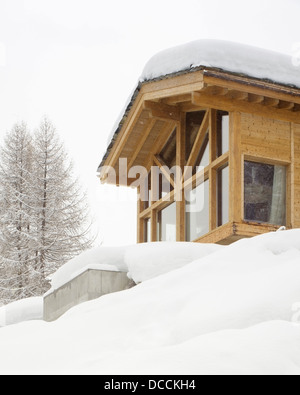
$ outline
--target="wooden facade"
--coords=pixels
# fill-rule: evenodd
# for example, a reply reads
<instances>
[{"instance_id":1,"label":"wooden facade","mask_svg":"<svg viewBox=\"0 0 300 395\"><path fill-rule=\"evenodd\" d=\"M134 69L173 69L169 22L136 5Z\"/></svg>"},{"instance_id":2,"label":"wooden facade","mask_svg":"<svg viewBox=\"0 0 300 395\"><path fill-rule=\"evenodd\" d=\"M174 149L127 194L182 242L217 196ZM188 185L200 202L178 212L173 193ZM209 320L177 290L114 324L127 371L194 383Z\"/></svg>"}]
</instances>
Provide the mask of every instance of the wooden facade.
<instances>
[{"instance_id":1,"label":"wooden facade","mask_svg":"<svg viewBox=\"0 0 300 395\"><path fill-rule=\"evenodd\" d=\"M206 242L229 244L241 238L276 230L281 226L292 228L300 227L300 89L209 68L195 70L143 83L140 87L122 121L118 132L99 169L101 182L109 182L128 186L137 180L137 174L129 170L133 167L142 165L150 175L149 184L151 195L149 204L138 198L138 242L169 240ZM186 191L198 191L207 200L202 205L202 213L189 213ZM119 158L127 159L128 174L119 174ZM160 185L151 172L152 165L161 168ZM159 190L163 182L170 183L170 191L163 193ZM109 166L115 170L116 178L112 181L107 173ZM176 165L180 174L171 174L168 169ZM163 224L164 218L173 218L170 224ZM188 172L185 167L191 167L192 171Z\"/></svg>"}]
</instances>

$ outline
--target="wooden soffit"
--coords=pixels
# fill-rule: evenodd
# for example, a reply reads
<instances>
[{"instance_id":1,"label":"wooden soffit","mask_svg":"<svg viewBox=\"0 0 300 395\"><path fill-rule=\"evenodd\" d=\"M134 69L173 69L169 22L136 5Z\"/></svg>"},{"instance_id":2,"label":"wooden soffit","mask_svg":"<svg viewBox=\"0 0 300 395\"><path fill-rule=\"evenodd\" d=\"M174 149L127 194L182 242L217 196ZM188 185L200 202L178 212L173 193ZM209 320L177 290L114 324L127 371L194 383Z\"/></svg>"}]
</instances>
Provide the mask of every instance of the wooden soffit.
<instances>
[{"instance_id":1,"label":"wooden soffit","mask_svg":"<svg viewBox=\"0 0 300 395\"><path fill-rule=\"evenodd\" d=\"M180 113L212 108L231 112L235 111L255 114L271 118L300 124L300 89L282 85L267 81L230 73L214 69L200 68L181 74L143 83L131 104L130 110L125 113L122 123L105 157L100 166L111 166L117 170L119 158L126 158L130 167L135 166L142 166L147 167L150 155L156 155L176 126L180 119ZM106 170L102 169L99 176L102 182L107 182Z\"/></svg>"}]
</instances>

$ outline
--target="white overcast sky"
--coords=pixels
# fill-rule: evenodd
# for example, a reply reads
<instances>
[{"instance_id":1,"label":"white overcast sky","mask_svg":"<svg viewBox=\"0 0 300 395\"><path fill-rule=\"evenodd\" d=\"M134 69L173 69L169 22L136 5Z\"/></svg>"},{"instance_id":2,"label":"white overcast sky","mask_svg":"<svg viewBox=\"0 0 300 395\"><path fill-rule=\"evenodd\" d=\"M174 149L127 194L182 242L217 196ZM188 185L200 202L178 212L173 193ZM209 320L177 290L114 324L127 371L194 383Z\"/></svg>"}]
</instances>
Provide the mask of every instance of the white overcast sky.
<instances>
[{"instance_id":1,"label":"white overcast sky","mask_svg":"<svg viewBox=\"0 0 300 395\"><path fill-rule=\"evenodd\" d=\"M235 41L292 54L293 47L300 43L300 0L294 0L226 0L107 0L0 0L0 139L17 122L24 120L32 130L36 128L44 114L48 115L55 125L75 165L75 169L88 193L96 225L100 232L100 239L107 245L135 243L136 205L128 193L121 192L117 187L102 187L96 177L96 169L106 148L106 141L116 120L146 63L153 55L163 49L199 39L209 38ZM122 194L123 202L118 201Z\"/></svg>"}]
</instances>

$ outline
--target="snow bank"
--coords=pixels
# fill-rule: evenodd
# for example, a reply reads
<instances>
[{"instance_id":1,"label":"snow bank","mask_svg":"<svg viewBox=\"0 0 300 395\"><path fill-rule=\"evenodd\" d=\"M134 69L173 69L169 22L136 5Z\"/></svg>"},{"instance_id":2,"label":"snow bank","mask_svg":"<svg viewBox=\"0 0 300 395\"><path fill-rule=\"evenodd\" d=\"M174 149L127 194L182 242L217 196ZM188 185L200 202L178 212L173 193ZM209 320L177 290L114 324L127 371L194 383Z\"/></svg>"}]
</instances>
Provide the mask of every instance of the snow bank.
<instances>
[{"instance_id":1,"label":"snow bank","mask_svg":"<svg viewBox=\"0 0 300 395\"><path fill-rule=\"evenodd\" d=\"M291 57L283 54L242 44L232 42L217 40L199 40L190 43L165 50L155 55L147 64L140 78L141 81L151 80L162 76L197 67L202 66L217 68L230 72L238 73L261 79L266 79L283 84L294 85L300 88L300 68L294 65Z\"/></svg>"},{"instance_id":2,"label":"snow bank","mask_svg":"<svg viewBox=\"0 0 300 395\"><path fill-rule=\"evenodd\" d=\"M16 324L24 321L39 320L43 319L43 297L34 297L32 298L24 299L7 305L0 308L0 327L4 327L4 326Z\"/></svg>"},{"instance_id":3,"label":"snow bank","mask_svg":"<svg viewBox=\"0 0 300 395\"><path fill-rule=\"evenodd\" d=\"M183 267L145 282L127 291L106 296L76 307L56 322L49 324L41 322L31 322L4 328L0 332L0 372L4 374L300 374L300 335L299 316L300 288L300 229L269 234L245 240L206 256Z\"/></svg>"},{"instance_id":4,"label":"snow bank","mask_svg":"<svg viewBox=\"0 0 300 395\"><path fill-rule=\"evenodd\" d=\"M62 286L88 269L98 270L115 271L127 272L127 267L124 261L125 247L98 247L87 251L71 260L60 268L56 273L51 276L51 289L46 295Z\"/></svg>"},{"instance_id":5,"label":"snow bank","mask_svg":"<svg viewBox=\"0 0 300 395\"><path fill-rule=\"evenodd\" d=\"M125 255L125 261L128 267L129 272L128 275L135 283L140 283L184 266L197 259L202 258L210 254L220 250L225 247L213 244L180 243L148 243L127 248Z\"/></svg>"},{"instance_id":6,"label":"snow bank","mask_svg":"<svg viewBox=\"0 0 300 395\"><path fill-rule=\"evenodd\" d=\"M87 251L70 261L59 269L56 273L51 276L51 289L45 294L47 295L62 286L89 269L98 270L128 272L128 277L138 283L179 268L222 248L216 245L185 243L152 243L119 248L113 247L98 247Z\"/></svg>"}]
</instances>

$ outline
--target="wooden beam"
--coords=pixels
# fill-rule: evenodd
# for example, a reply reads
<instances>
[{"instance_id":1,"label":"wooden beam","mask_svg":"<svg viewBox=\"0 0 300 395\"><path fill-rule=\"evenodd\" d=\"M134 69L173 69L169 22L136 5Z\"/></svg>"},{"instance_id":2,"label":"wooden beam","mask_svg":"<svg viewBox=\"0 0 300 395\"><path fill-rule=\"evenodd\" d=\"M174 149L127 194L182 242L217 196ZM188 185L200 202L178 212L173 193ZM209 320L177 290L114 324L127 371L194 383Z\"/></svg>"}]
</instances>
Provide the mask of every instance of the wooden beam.
<instances>
[{"instance_id":1,"label":"wooden beam","mask_svg":"<svg viewBox=\"0 0 300 395\"><path fill-rule=\"evenodd\" d=\"M266 97L265 97L262 103L264 106L273 107L277 107L279 104L279 99L272 98Z\"/></svg>"},{"instance_id":2,"label":"wooden beam","mask_svg":"<svg viewBox=\"0 0 300 395\"><path fill-rule=\"evenodd\" d=\"M246 102L233 99L229 99L225 97L214 96L206 95L205 93L197 92L193 92L192 96L192 100L193 104L203 107L217 108L221 110L230 112L237 111L248 113L252 113L270 118L275 119L291 122L300 123L300 114L291 111L263 106L259 104Z\"/></svg>"},{"instance_id":3,"label":"wooden beam","mask_svg":"<svg viewBox=\"0 0 300 395\"><path fill-rule=\"evenodd\" d=\"M213 109L209 109L209 145L210 149L209 160L210 165L217 157L217 110Z\"/></svg>"},{"instance_id":4,"label":"wooden beam","mask_svg":"<svg viewBox=\"0 0 300 395\"><path fill-rule=\"evenodd\" d=\"M210 167L209 172L209 226L210 232L217 227L217 171ZM211 108L209 111L209 155L209 160L210 166L217 158L217 110Z\"/></svg>"},{"instance_id":5,"label":"wooden beam","mask_svg":"<svg viewBox=\"0 0 300 395\"><path fill-rule=\"evenodd\" d=\"M281 101L280 101L278 105L278 108L281 109L292 110L294 108L295 104L291 102Z\"/></svg>"},{"instance_id":6,"label":"wooden beam","mask_svg":"<svg viewBox=\"0 0 300 395\"><path fill-rule=\"evenodd\" d=\"M234 90L230 90L226 96L231 99L241 100L245 100L248 99L248 93Z\"/></svg>"},{"instance_id":7,"label":"wooden beam","mask_svg":"<svg viewBox=\"0 0 300 395\"><path fill-rule=\"evenodd\" d=\"M177 167L176 184L176 238L179 243L185 241L185 198L184 189L182 188L183 182L182 176L184 171L186 150L186 114L181 112L180 122L177 129L176 138L176 165Z\"/></svg>"},{"instance_id":8,"label":"wooden beam","mask_svg":"<svg viewBox=\"0 0 300 395\"><path fill-rule=\"evenodd\" d=\"M217 171L214 169L210 168L209 173L209 230L211 231L217 228Z\"/></svg>"},{"instance_id":9,"label":"wooden beam","mask_svg":"<svg viewBox=\"0 0 300 395\"><path fill-rule=\"evenodd\" d=\"M248 101L251 103L262 103L264 100L264 96L261 95L251 94L252 93L248 94Z\"/></svg>"},{"instance_id":10,"label":"wooden beam","mask_svg":"<svg viewBox=\"0 0 300 395\"><path fill-rule=\"evenodd\" d=\"M127 141L143 110L143 102L140 97L135 102L131 111L131 116L127 118L122 128L122 130L119 134L117 139L107 160L104 165L114 167Z\"/></svg>"},{"instance_id":11,"label":"wooden beam","mask_svg":"<svg viewBox=\"0 0 300 395\"><path fill-rule=\"evenodd\" d=\"M164 99L163 100L164 103L170 105L174 105L174 104L190 102L191 100L191 93L187 94L183 94L174 96Z\"/></svg>"},{"instance_id":12,"label":"wooden beam","mask_svg":"<svg viewBox=\"0 0 300 395\"><path fill-rule=\"evenodd\" d=\"M151 132L156 122L156 120L155 119L151 119L145 131L142 135L139 142L138 142L134 151L132 155L131 154L131 159L128 165L128 167L129 171L132 167L140 151L145 143Z\"/></svg>"},{"instance_id":13,"label":"wooden beam","mask_svg":"<svg viewBox=\"0 0 300 395\"><path fill-rule=\"evenodd\" d=\"M144 100L151 100L164 99L175 96L185 94L190 94L193 89L191 86L193 86L195 90L200 90L204 87L203 78L203 71L199 71L195 72L189 73L171 78L166 78L162 80L156 81L145 82L141 88L140 94L144 95Z\"/></svg>"},{"instance_id":14,"label":"wooden beam","mask_svg":"<svg viewBox=\"0 0 300 395\"><path fill-rule=\"evenodd\" d=\"M295 104L293 108L293 112L300 112L300 104Z\"/></svg>"},{"instance_id":15,"label":"wooden beam","mask_svg":"<svg viewBox=\"0 0 300 395\"><path fill-rule=\"evenodd\" d=\"M215 71L205 70L203 81L205 85L214 85L230 89L234 89L257 95L266 96L277 99L281 100L294 102L300 104L300 89L282 86L278 84L270 83L253 78L237 76L229 73Z\"/></svg>"},{"instance_id":16,"label":"wooden beam","mask_svg":"<svg viewBox=\"0 0 300 395\"><path fill-rule=\"evenodd\" d=\"M175 184L173 176L167 169L168 169L168 167L163 160L159 155L154 155L154 161L156 165L160 168L160 170L165 177L171 185L175 188Z\"/></svg>"},{"instance_id":17,"label":"wooden beam","mask_svg":"<svg viewBox=\"0 0 300 395\"><path fill-rule=\"evenodd\" d=\"M201 90L207 94L216 95L224 96L228 94L228 90L229 89L218 86L213 86L207 85Z\"/></svg>"},{"instance_id":18,"label":"wooden beam","mask_svg":"<svg viewBox=\"0 0 300 395\"><path fill-rule=\"evenodd\" d=\"M146 241L145 238L145 221L142 217L141 219L141 214L143 210L144 206L144 202L140 199L140 188L138 188L137 191L138 196L137 203L137 243L142 243Z\"/></svg>"},{"instance_id":19,"label":"wooden beam","mask_svg":"<svg viewBox=\"0 0 300 395\"><path fill-rule=\"evenodd\" d=\"M243 219L243 193L242 164L241 136L241 114L237 112L233 112L230 116L230 136L229 147L230 145L229 154L229 200L230 204L229 211L229 217L230 221L235 222L241 222Z\"/></svg>"},{"instance_id":20,"label":"wooden beam","mask_svg":"<svg viewBox=\"0 0 300 395\"><path fill-rule=\"evenodd\" d=\"M152 160L154 155L161 152L174 130L176 126L175 122L171 123L167 122L163 130L158 136L144 164L142 165L149 171L150 169Z\"/></svg>"},{"instance_id":21,"label":"wooden beam","mask_svg":"<svg viewBox=\"0 0 300 395\"><path fill-rule=\"evenodd\" d=\"M153 209L151 211L151 242L155 242L158 241L157 238L157 234L158 218L157 211Z\"/></svg>"},{"instance_id":22,"label":"wooden beam","mask_svg":"<svg viewBox=\"0 0 300 395\"><path fill-rule=\"evenodd\" d=\"M180 112L179 108L175 106L171 106L163 103L159 103L152 101L145 101L144 104L144 109L149 110L152 116L152 117L165 120L177 121L178 123L180 120Z\"/></svg>"},{"instance_id":23,"label":"wooden beam","mask_svg":"<svg viewBox=\"0 0 300 395\"><path fill-rule=\"evenodd\" d=\"M200 150L206 135L207 131L209 127L209 111L206 111L206 113L203 120L198 132L192 149L189 157L186 164L186 167L194 167L196 163L199 153ZM184 180L188 170L186 168L184 175Z\"/></svg>"}]
</instances>

